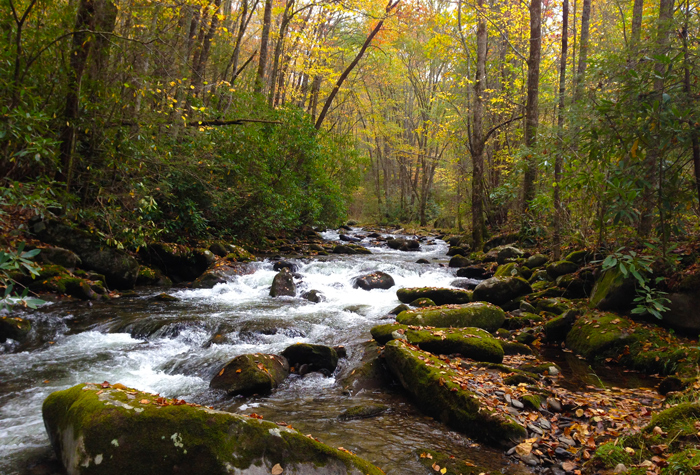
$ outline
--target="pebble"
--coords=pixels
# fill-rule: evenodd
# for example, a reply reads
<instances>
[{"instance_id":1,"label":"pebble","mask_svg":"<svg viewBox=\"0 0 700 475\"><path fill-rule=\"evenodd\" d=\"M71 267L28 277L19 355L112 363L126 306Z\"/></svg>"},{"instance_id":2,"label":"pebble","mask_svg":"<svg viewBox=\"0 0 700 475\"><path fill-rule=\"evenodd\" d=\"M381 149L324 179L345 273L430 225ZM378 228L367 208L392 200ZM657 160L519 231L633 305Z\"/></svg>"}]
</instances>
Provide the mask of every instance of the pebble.
<instances>
[{"instance_id":1,"label":"pebble","mask_svg":"<svg viewBox=\"0 0 700 475\"><path fill-rule=\"evenodd\" d=\"M531 454L530 454L525 455L520 457L522 461L528 465L532 466L536 466L539 465L540 461L539 460L535 455Z\"/></svg>"},{"instance_id":2,"label":"pebble","mask_svg":"<svg viewBox=\"0 0 700 475\"><path fill-rule=\"evenodd\" d=\"M550 430L551 428L551 423L547 419L541 418L537 421L537 422L540 427L546 430Z\"/></svg>"},{"instance_id":3,"label":"pebble","mask_svg":"<svg viewBox=\"0 0 700 475\"><path fill-rule=\"evenodd\" d=\"M553 376L557 376L560 372L555 366L550 366L548 369L549 375Z\"/></svg>"},{"instance_id":4,"label":"pebble","mask_svg":"<svg viewBox=\"0 0 700 475\"><path fill-rule=\"evenodd\" d=\"M547 398L547 404L548 408L554 412L558 413L562 412L562 407L560 402L554 398L549 397L551 398Z\"/></svg>"},{"instance_id":5,"label":"pebble","mask_svg":"<svg viewBox=\"0 0 700 475\"><path fill-rule=\"evenodd\" d=\"M624 464L620 463L615 467L614 472L615 473L625 473L627 472L627 468Z\"/></svg>"},{"instance_id":6,"label":"pebble","mask_svg":"<svg viewBox=\"0 0 700 475\"><path fill-rule=\"evenodd\" d=\"M576 442L572 439L568 437L564 436L560 436L558 440L562 443L569 446L575 446L576 444Z\"/></svg>"},{"instance_id":7,"label":"pebble","mask_svg":"<svg viewBox=\"0 0 700 475\"><path fill-rule=\"evenodd\" d=\"M511 400L511 396L509 394L505 394L504 397L506 402L510 404L512 399Z\"/></svg>"},{"instance_id":8,"label":"pebble","mask_svg":"<svg viewBox=\"0 0 700 475\"><path fill-rule=\"evenodd\" d=\"M515 399L512 399L510 402L512 406L518 409L524 409L524 404L519 401Z\"/></svg>"},{"instance_id":9,"label":"pebble","mask_svg":"<svg viewBox=\"0 0 700 475\"><path fill-rule=\"evenodd\" d=\"M541 436L542 435L544 435L544 431L538 427L532 424L528 424L527 427L529 430Z\"/></svg>"},{"instance_id":10,"label":"pebble","mask_svg":"<svg viewBox=\"0 0 700 475\"><path fill-rule=\"evenodd\" d=\"M516 409L512 407L507 407L506 410L509 414L516 417L520 416L520 412Z\"/></svg>"},{"instance_id":11,"label":"pebble","mask_svg":"<svg viewBox=\"0 0 700 475\"><path fill-rule=\"evenodd\" d=\"M555 450L555 453L558 457L567 459L572 457L574 455L565 449L561 447L557 447Z\"/></svg>"}]
</instances>

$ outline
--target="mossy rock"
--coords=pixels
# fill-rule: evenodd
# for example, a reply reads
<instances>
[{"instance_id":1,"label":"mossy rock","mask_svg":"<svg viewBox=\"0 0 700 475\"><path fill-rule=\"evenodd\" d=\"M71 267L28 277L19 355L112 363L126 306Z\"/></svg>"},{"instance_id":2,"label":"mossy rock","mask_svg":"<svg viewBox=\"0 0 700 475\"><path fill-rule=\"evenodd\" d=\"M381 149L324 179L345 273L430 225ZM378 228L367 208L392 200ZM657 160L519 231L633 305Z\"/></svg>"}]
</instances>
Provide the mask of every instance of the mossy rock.
<instances>
[{"instance_id":1,"label":"mossy rock","mask_svg":"<svg viewBox=\"0 0 700 475\"><path fill-rule=\"evenodd\" d=\"M542 316L536 314L525 312L520 312L519 316L513 316L505 320L503 327L511 330L515 330L530 326L534 324L541 323L545 320Z\"/></svg>"},{"instance_id":2,"label":"mossy rock","mask_svg":"<svg viewBox=\"0 0 700 475\"><path fill-rule=\"evenodd\" d=\"M54 292L67 295L83 300L94 300L99 299L99 295L91 289L90 282L84 279L67 275L60 275L47 279L37 280L28 287L34 291L45 291Z\"/></svg>"},{"instance_id":3,"label":"mossy rock","mask_svg":"<svg viewBox=\"0 0 700 475\"><path fill-rule=\"evenodd\" d=\"M518 267L516 263L510 262L512 263L508 263L501 265L499 265L494 274L494 277L506 277L519 276L521 275L519 271Z\"/></svg>"},{"instance_id":4,"label":"mossy rock","mask_svg":"<svg viewBox=\"0 0 700 475\"><path fill-rule=\"evenodd\" d=\"M560 315L567 311L573 306L572 302L566 299L560 298L554 298L552 299L541 299L536 302L536 308L540 311L548 312L556 315Z\"/></svg>"},{"instance_id":5,"label":"mossy rock","mask_svg":"<svg viewBox=\"0 0 700 475\"><path fill-rule=\"evenodd\" d=\"M400 304L389 312L389 315L397 315L404 311L409 310L410 310L410 307L406 304Z\"/></svg>"},{"instance_id":6,"label":"mossy rock","mask_svg":"<svg viewBox=\"0 0 700 475\"><path fill-rule=\"evenodd\" d=\"M511 444L519 442L527 436L526 429L509 417L490 408L481 402L478 396L462 387L452 380L461 376L431 354L408 346L402 341L394 340L385 345L384 356L388 366L394 375L411 396L422 411L455 429L484 442L495 444Z\"/></svg>"},{"instance_id":7,"label":"mossy rock","mask_svg":"<svg viewBox=\"0 0 700 475\"><path fill-rule=\"evenodd\" d=\"M346 393L350 394L359 392L365 390L374 390L388 387L393 379L380 355L382 350L377 342L373 341L369 341L364 343L362 351L362 355L358 366L351 368L344 368L337 377L337 384L341 386Z\"/></svg>"},{"instance_id":8,"label":"mossy rock","mask_svg":"<svg viewBox=\"0 0 700 475\"><path fill-rule=\"evenodd\" d=\"M388 411L389 407L385 405L376 404L372 404L368 405L360 405L351 407L342 412L337 418L342 421L364 419L376 417L383 414Z\"/></svg>"},{"instance_id":9,"label":"mossy rock","mask_svg":"<svg viewBox=\"0 0 700 475\"><path fill-rule=\"evenodd\" d=\"M544 269L535 269L531 275L528 279L528 281L533 287L533 291L535 283L544 282L552 282L553 280L549 275Z\"/></svg>"},{"instance_id":10,"label":"mossy rock","mask_svg":"<svg viewBox=\"0 0 700 475\"><path fill-rule=\"evenodd\" d=\"M11 339L20 342L25 339L31 330L31 324L28 320L18 317L0 316L0 343L4 343L7 339Z\"/></svg>"},{"instance_id":11,"label":"mossy rock","mask_svg":"<svg viewBox=\"0 0 700 475\"><path fill-rule=\"evenodd\" d=\"M332 252L335 254L347 254L351 255L364 254L371 254L370 250L362 246L358 245L346 244L337 245L333 248Z\"/></svg>"},{"instance_id":12,"label":"mossy rock","mask_svg":"<svg viewBox=\"0 0 700 475\"><path fill-rule=\"evenodd\" d=\"M526 280L519 277L493 277L481 282L474 290L473 297L475 301L483 301L498 305L511 301L517 297L529 294L533 291L530 285Z\"/></svg>"},{"instance_id":13,"label":"mossy rock","mask_svg":"<svg viewBox=\"0 0 700 475\"><path fill-rule=\"evenodd\" d=\"M546 264L550 260L547 256L540 254L535 254L526 259L524 265L530 269L536 269Z\"/></svg>"},{"instance_id":14,"label":"mossy rock","mask_svg":"<svg viewBox=\"0 0 700 475\"><path fill-rule=\"evenodd\" d=\"M80 384L69 389L52 393L44 402L42 410L44 421L51 443L69 475L153 475L179 473L226 474L233 473L270 473L277 463L286 473L313 474L321 473L364 474L381 475L382 471L358 457L325 445L292 429L254 418L214 410L126 388L121 385Z\"/></svg>"},{"instance_id":15,"label":"mossy rock","mask_svg":"<svg viewBox=\"0 0 700 475\"><path fill-rule=\"evenodd\" d=\"M511 261L522 257L524 253L519 249L515 247L511 246L503 246L493 250L489 252L489 254L496 253L496 262L500 265L504 264Z\"/></svg>"},{"instance_id":16,"label":"mossy rock","mask_svg":"<svg viewBox=\"0 0 700 475\"><path fill-rule=\"evenodd\" d=\"M488 468L483 467L466 460L440 452L434 450L423 448L414 450L420 462L426 469L426 473L433 474L439 474L444 469L446 474L474 475L478 475L486 473L491 473Z\"/></svg>"},{"instance_id":17,"label":"mossy rock","mask_svg":"<svg viewBox=\"0 0 700 475\"><path fill-rule=\"evenodd\" d=\"M617 268L613 268L606 271L599 277L594 286L591 294L590 301L591 306L601 310L613 310L622 311L631 308L634 299L636 295L636 282L634 277L630 274L624 276Z\"/></svg>"},{"instance_id":18,"label":"mossy rock","mask_svg":"<svg viewBox=\"0 0 700 475\"><path fill-rule=\"evenodd\" d=\"M589 360L611 357L616 357L622 353L626 347L636 341L631 322L612 313L587 314L578 319L566 338L566 346L570 349Z\"/></svg>"},{"instance_id":19,"label":"mossy rock","mask_svg":"<svg viewBox=\"0 0 700 475\"><path fill-rule=\"evenodd\" d=\"M533 353L532 349L528 346L519 342L499 340L502 347L505 355L532 355Z\"/></svg>"},{"instance_id":20,"label":"mossy rock","mask_svg":"<svg viewBox=\"0 0 700 475\"><path fill-rule=\"evenodd\" d=\"M521 398L523 405L527 408L533 410L538 411L542 409L543 400L542 396L534 394L524 394Z\"/></svg>"},{"instance_id":21,"label":"mossy rock","mask_svg":"<svg viewBox=\"0 0 700 475\"><path fill-rule=\"evenodd\" d=\"M455 328L474 327L493 332L501 326L505 320L505 312L497 306L484 302L475 302L463 305L449 305L404 311L397 316L397 321L402 324L407 325L429 326L434 327Z\"/></svg>"},{"instance_id":22,"label":"mossy rock","mask_svg":"<svg viewBox=\"0 0 700 475\"><path fill-rule=\"evenodd\" d=\"M371 331L374 339L383 344L394 339L397 333L403 335L408 342L432 353L445 355L456 354L478 361L499 363L503 361L504 352L500 341L484 330L477 328L443 329L425 329L417 330L404 325L388 325L375 326Z\"/></svg>"},{"instance_id":23,"label":"mossy rock","mask_svg":"<svg viewBox=\"0 0 700 475\"><path fill-rule=\"evenodd\" d=\"M548 321L544 324L544 328L546 339L549 342L559 343L560 342L565 341L568 334L572 329L577 317L581 312L574 310L570 310L561 315L554 318Z\"/></svg>"},{"instance_id":24,"label":"mossy rock","mask_svg":"<svg viewBox=\"0 0 700 475\"><path fill-rule=\"evenodd\" d=\"M655 414L642 431L647 434L653 433L654 427L658 426L664 431L669 433L669 438L675 438L681 435L692 435L698 432L694 425L696 421L700 420L700 403L694 402L685 402Z\"/></svg>"},{"instance_id":25,"label":"mossy rock","mask_svg":"<svg viewBox=\"0 0 700 475\"><path fill-rule=\"evenodd\" d=\"M409 303L421 298L431 299L437 305L462 304L471 302L472 292L466 290L445 288L429 287L423 287L421 288L404 288L397 290L397 298L403 303Z\"/></svg>"},{"instance_id":26,"label":"mossy rock","mask_svg":"<svg viewBox=\"0 0 700 475\"><path fill-rule=\"evenodd\" d=\"M225 390L229 396L243 395L248 396L255 394L266 394L270 392L282 383L289 373L289 365L286 359L280 356L257 353L241 355L227 363L210 382L210 388Z\"/></svg>"},{"instance_id":27,"label":"mossy rock","mask_svg":"<svg viewBox=\"0 0 700 475\"><path fill-rule=\"evenodd\" d=\"M589 264L594 258L594 253L590 251L584 250L577 250L579 251L574 251L568 254L564 259L564 260L580 265Z\"/></svg>"},{"instance_id":28,"label":"mossy rock","mask_svg":"<svg viewBox=\"0 0 700 475\"><path fill-rule=\"evenodd\" d=\"M517 372L509 375L503 378L503 383L507 385L516 386L521 385L519 384L536 385L538 382L535 377L528 375L523 372Z\"/></svg>"},{"instance_id":29,"label":"mossy rock","mask_svg":"<svg viewBox=\"0 0 700 475\"><path fill-rule=\"evenodd\" d=\"M491 249L508 244L512 244L520 241L521 237L519 233L508 233L495 236L490 239L484 244L483 249L484 252L489 252Z\"/></svg>"},{"instance_id":30,"label":"mossy rock","mask_svg":"<svg viewBox=\"0 0 700 475\"><path fill-rule=\"evenodd\" d=\"M670 456L666 461L668 465L661 470L661 475L666 475L697 474L700 466L700 449L696 448L688 448Z\"/></svg>"},{"instance_id":31,"label":"mossy rock","mask_svg":"<svg viewBox=\"0 0 700 475\"><path fill-rule=\"evenodd\" d=\"M546 267L546 272L554 279L560 276L573 273L579 269L579 265L569 261L563 260L548 264Z\"/></svg>"},{"instance_id":32,"label":"mossy rock","mask_svg":"<svg viewBox=\"0 0 700 475\"><path fill-rule=\"evenodd\" d=\"M554 363L550 362L546 362L544 363L527 363L520 366L519 369L526 372L541 375L546 375L561 372L561 368Z\"/></svg>"},{"instance_id":33,"label":"mossy rock","mask_svg":"<svg viewBox=\"0 0 700 475\"><path fill-rule=\"evenodd\" d=\"M212 288L219 284L224 284L232 281L238 276L251 274L255 271L252 266L246 263L239 263L220 261L213 265L195 280L192 285L193 288Z\"/></svg>"},{"instance_id":34,"label":"mossy rock","mask_svg":"<svg viewBox=\"0 0 700 475\"><path fill-rule=\"evenodd\" d=\"M428 298L420 298L413 301L409 304L412 307L420 307L422 308L427 307L436 306L436 303L432 300Z\"/></svg>"},{"instance_id":35,"label":"mossy rock","mask_svg":"<svg viewBox=\"0 0 700 475\"><path fill-rule=\"evenodd\" d=\"M586 298L590 296L595 282L593 271L590 269L582 269L574 274L569 274L558 277L555 282L557 286L565 290L563 296L569 298Z\"/></svg>"},{"instance_id":36,"label":"mossy rock","mask_svg":"<svg viewBox=\"0 0 700 475\"><path fill-rule=\"evenodd\" d=\"M597 469L605 469L612 470L619 464L623 464L628 467L633 463L631 456L626 452L623 444L618 444L614 442L607 442L598 447L589 461L585 464L584 473L599 473Z\"/></svg>"},{"instance_id":37,"label":"mossy rock","mask_svg":"<svg viewBox=\"0 0 700 475\"><path fill-rule=\"evenodd\" d=\"M566 294L566 290L551 285L547 286L542 290L537 291L535 288L533 293L529 294L528 299L534 302L539 299L546 298L558 298L562 297ZM533 287L537 287L536 283Z\"/></svg>"},{"instance_id":38,"label":"mossy rock","mask_svg":"<svg viewBox=\"0 0 700 475\"><path fill-rule=\"evenodd\" d=\"M71 251L60 247L49 247L41 249L39 254L35 258L36 261L46 264L55 264L68 269L75 269L76 266L82 264L82 262L78 255Z\"/></svg>"},{"instance_id":39,"label":"mossy rock","mask_svg":"<svg viewBox=\"0 0 700 475\"><path fill-rule=\"evenodd\" d=\"M297 369L302 365L309 365L310 371L318 371L325 370L332 373L336 368L338 363L338 355L335 349L327 346L304 343L297 343L286 348L281 354L288 360L289 365Z\"/></svg>"},{"instance_id":40,"label":"mossy rock","mask_svg":"<svg viewBox=\"0 0 700 475\"><path fill-rule=\"evenodd\" d=\"M473 264L472 260L465 257L460 254L452 256L449 262L448 267L453 268L458 268L467 267Z\"/></svg>"},{"instance_id":41,"label":"mossy rock","mask_svg":"<svg viewBox=\"0 0 700 475\"><path fill-rule=\"evenodd\" d=\"M159 270L144 266L140 266L139 272L136 284L138 286L151 286L168 287L172 286L172 280L166 276Z\"/></svg>"}]
</instances>

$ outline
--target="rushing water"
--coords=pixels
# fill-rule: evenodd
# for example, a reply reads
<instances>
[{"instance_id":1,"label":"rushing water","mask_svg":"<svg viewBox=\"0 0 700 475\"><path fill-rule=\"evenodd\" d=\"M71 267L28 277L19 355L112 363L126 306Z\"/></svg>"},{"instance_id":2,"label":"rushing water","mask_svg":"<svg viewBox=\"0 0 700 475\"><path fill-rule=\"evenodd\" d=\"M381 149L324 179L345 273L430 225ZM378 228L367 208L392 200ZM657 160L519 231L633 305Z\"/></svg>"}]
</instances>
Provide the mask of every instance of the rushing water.
<instances>
[{"instance_id":1,"label":"rushing water","mask_svg":"<svg viewBox=\"0 0 700 475\"><path fill-rule=\"evenodd\" d=\"M26 474L29 467L40 463L34 473L50 473L52 465L41 465L51 454L41 415L41 403L52 392L86 381L107 381L236 412L262 414L267 420L283 421L333 446L342 446L375 463L389 474L427 473L417 460L416 449L440 450L511 474L521 471L497 451L474 447L469 439L418 413L398 388L348 394L336 383L338 374L346 374L358 364L371 327L390 320L386 313L399 303L395 295L398 287L429 286L449 286L455 278L451 269L438 265L446 262L446 243L438 240L422 243L420 252L402 252L371 245L372 255L327 257L294 261L302 278L297 295L308 289L320 290L326 301L314 304L298 297L270 298L268 294L275 272L270 261L256 263L256 272L206 290L172 289L168 292L181 300L177 302L153 301L154 290L134 298L95 303L57 303L26 315L34 325L29 341L20 347L7 344L0 356L0 474ZM209 390L209 381L225 362L241 354L257 352L278 354L296 341L347 347L348 357L341 360L335 375L328 378L316 373L301 377L293 375L269 397L227 399L221 392ZM392 289L367 291L352 288L353 277L379 270L389 273L397 283ZM391 409L383 415L371 419L340 421L337 417L343 410L359 404L385 404ZM325 232L325 239L338 240L337 232ZM215 334L224 335L224 341L210 342ZM418 258L428 259L431 264L415 264Z\"/></svg>"}]
</instances>

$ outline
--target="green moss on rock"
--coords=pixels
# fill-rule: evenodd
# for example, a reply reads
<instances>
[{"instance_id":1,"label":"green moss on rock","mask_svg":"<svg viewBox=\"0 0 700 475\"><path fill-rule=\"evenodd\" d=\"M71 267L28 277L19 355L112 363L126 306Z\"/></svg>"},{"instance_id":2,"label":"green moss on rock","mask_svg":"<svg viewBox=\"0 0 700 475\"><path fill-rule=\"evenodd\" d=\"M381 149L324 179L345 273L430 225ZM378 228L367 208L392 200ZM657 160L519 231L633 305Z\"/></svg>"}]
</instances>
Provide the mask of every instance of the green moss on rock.
<instances>
[{"instance_id":1,"label":"green moss on rock","mask_svg":"<svg viewBox=\"0 0 700 475\"><path fill-rule=\"evenodd\" d=\"M404 303L409 303L422 298L430 299L437 305L462 304L471 302L471 292L466 290L445 288L429 287L421 288L405 288L397 290L397 296L400 301Z\"/></svg>"},{"instance_id":2,"label":"green moss on rock","mask_svg":"<svg viewBox=\"0 0 700 475\"><path fill-rule=\"evenodd\" d=\"M480 301L489 302L496 305L500 305L513 300L518 297L531 293L532 289L529 283L525 280L519 277L492 277L481 282L474 290L473 297L474 301Z\"/></svg>"},{"instance_id":3,"label":"green moss on rock","mask_svg":"<svg viewBox=\"0 0 700 475\"><path fill-rule=\"evenodd\" d=\"M432 300L428 298L420 298L410 302L410 304L409 305L413 307L422 307L420 308L436 306L436 303Z\"/></svg>"},{"instance_id":4,"label":"green moss on rock","mask_svg":"<svg viewBox=\"0 0 700 475\"><path fill-rule=\"evenodd\" d=\"M453 328L473 327L480 328L490 331L494 331L500 327L505 320L505 312L497 306L484 302L475 302L459 306L455 305L449 305L404 311L397 316L397 320L400 324L438 327Z\"/></svg>"},{"instance_id":5,"label":"green moss on rock","mask_svg":"<svg viewBox=\"0 0 700 475\"><path fill-rule=\"evenodd\" d=\"M0 316L0 343L4 342L8 339L22 342L27 336L31 329L31 325L29 321L19 317Z\"/></svg>"},{"instance_id":6,"label":"green moss on rock","mask_svg":"<svg viewBox=\"0 0 700 475\"><path fill-rule=\"evenodd\" d=\"M513 443L524 439L527 435L525 428L503 414L496 412L480 402L479 398L452 380L460 375L431 354L409 347L402 341L394 340L386 344L384 355L389 368L405 389L409 392L420 409L426 413L457 430L461 431L476 439L495 444Z\"/></svg>"},{"instance_id":7,"label":"green moss on rock","mask_svg":"<svg viewBox=\"0 0 700 475\"><path fill-rule=\"evenodd\" d=\"M278 386L288 376L289 366L286 359L280 356L257 353L238 356L225 365L210 382L210 388L225 390L229 396L241 395L246 396L254 394L266 394Z\"/></svg>"},{"instance_id":8,"label":"green moss on rock","mask_svg":"<svg viewBox=\"0 0 700 475\"><path fill-rule=\"evenodd\" d=\"M129 475L149 475L179 473L227 474L232 472L245 473L249 470L268 473L278 462L288 473L339 473L380 475L382 471L356 456L324 445L291 429L257 419L186 404L182 401L165 400L155 395L113 386L104 388L94 384L80 384L69 389L52 393L44 402L42 412L50 441L69 474Z\"/></svg>"},{"instance_id":9,"label":"green moss on rock","mask_svg":"<svg viewBox=\"0 0 700 475\"><path fill-rule=\"evenodd\" d=\"M606 271L598 278L593 288L590 299L591 306L601 310L624 310L631 307L636 294L635 283L634 277L630 274L625 277L617 267Z\"/></svg>"}]
</instances>

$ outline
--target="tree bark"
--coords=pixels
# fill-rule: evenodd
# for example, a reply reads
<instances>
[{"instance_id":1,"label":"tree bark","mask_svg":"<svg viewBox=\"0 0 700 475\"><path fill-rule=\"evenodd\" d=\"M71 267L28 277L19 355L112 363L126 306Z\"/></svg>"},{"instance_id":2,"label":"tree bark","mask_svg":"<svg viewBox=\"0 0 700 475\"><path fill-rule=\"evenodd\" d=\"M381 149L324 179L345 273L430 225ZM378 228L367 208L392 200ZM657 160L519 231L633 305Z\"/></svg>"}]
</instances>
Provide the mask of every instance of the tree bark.
<instances>
[{"instance_id":1,"label":"tree bark","mask_svg":"<svg viewBox=\"0 0 700 475\"><path fill-rule=\"evenodd\" d=\"M555 157L554 178L553 194L554 214L554 222L553 245L554 258L557 262L561 257L561 201L560 192L562 164L563 160L562 150L562 146L564 131L564 115L566 84L566 74L568 43L568 26L569 0L564 0L562 10L563 19L562 30L559 85L558 120L558 132L559 146Z\"/></svg>"},{"instance_id":2,"label":"tree bark","mask_svg":"<svg viewBox=\"0 0 700 475\"><path fill-rule=\"evenodd\" d=\"M585 79L587 66L587 61L589 46L591 7L591 0L584 0L581 17L581 27L579 49L579 58L576 76L575 101L579 101L583 93Z\"/></svg>"},{"instance_id":3,"label":"tree bark","mask_svg":"<svg viewBox=\"0 0 700 475\"><path fill-rule=\"evenodd\" d=\"M483 210L484 194L484 152L485 144L483 128L484 103L483 98L486 75L485 69L487 52L487 29L483 11L484 0L478 0L479 19L477 26L477 50L476 73L474 88L475 102L474 100L472 134L470 146L473 164L472 171L472 233L473 249L477 251L481 250L484 238L484 214Z\"/></svg>"},{"instance_id":4,"label":"tree bark","mask_svg":"<svg viewBox=\"0 0 700 475\"><path fill-rule=\"evenodd\" d=\"M269 106L273 107L276 90L277 77L279 73L280 59L286 37L286 33L289 23L293 16L290 12L294 4L294 0L287 0L280 25L278 37L273 57L273 64L270 76L270 89L268 99Z\"/></svg>"},{"instance_id":5,"label":"tree bark","mask_svg":"<svg viewBox=\"0 0 700 475\"><path fill-rule=\"evenodd\" d=\"M262 93L265 87L265 79L269 50L269 40L271 24L272 8L272 0L265 0L263 20L263 26L260 47L259 60L258 67L254 89L254 92L258 93Z\"/></svg>"},{"instance_id":6,"label":"tree bark","mask_svg":"<svg viewBox=\"0 0 700 475\"><path fill-rule=\"evenodd\" d=\"M315 128L319 130L335 97L343 83L358 63L375 36L381 29L386 18L391 11L399 4L400 0L390 0L386 7L386 16L380 20L370 33L356 56L350 64L341 75L338 79L334 87L324 105L315 124Z\"/></svg>"},{"instance_id":7,"label":"tree bark","mask_svg":"<svg viewBox=\"0 0 700 475\"><path fill-rule=\"evenodd\" d=\"M631 32L631 41L630 48L634 56L638 52L641 36L641 30L643 15L643 6L644 0L634 0L633 8L633 12Z\"/></svg>"},{"instance_id":8,"label":"tree bark","mask_svg":"<svg viewBox=\"0 0 700 475\"><path fill-rule=\"evenodd\" d=\"M688 46L688 40L689 22L691 14L690 0L686 0L686 11L684 28L682 33L684 60L684 90L688 102L692 103L693 100L691 95L692 91L691 86L690 58ZM696 189L698 197L698 205L700 210L700 140L698 136L698 128L691 126L690 135L691 133L692 152Z\"/></svg>"},{"instance_id":9,"label":"tree bark","mask_svg":"<svg viewBox=\"0 0 700 475\"><path fill-rule=\"evenodd\" d=\"M197 63L194 66L192 84L194 87L195 94L201 94L209 55L210 48L215 33L218 26L219 18L218 12L221 6L221 0L215 0L212 17L210 24L205 37L204 37Z\"/></svg>"},{"instance_id":10,"label":"tree bark","mask_svg":"<svg viewBox=\"0 0 700 475\"><path fill-rule=\"evenodd\" d=\"M541 0L531 0L530 7L530 43L528 63L527 92L527 100L525 112L525 124L524 137L527 154L523 185L523 219L529 214L530 202L535 198L535 183L537 176L537 162L534 150L537 140L537 134L539 118L538 112L539 94L539 80L541 53Z\"/></svg>"}]
</instances>

